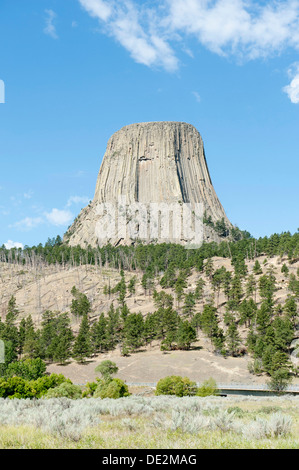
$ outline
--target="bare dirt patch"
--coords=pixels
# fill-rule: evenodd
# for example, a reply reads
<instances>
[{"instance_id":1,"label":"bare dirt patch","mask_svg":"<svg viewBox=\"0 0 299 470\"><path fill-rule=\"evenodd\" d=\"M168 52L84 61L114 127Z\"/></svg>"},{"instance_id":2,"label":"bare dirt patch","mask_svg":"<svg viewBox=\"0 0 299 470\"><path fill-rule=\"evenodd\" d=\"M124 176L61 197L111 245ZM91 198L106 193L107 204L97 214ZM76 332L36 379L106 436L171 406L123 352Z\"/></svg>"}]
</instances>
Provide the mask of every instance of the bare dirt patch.
<instances>
[{"instance_id":1,"label":"bare dirt patch","mask_svg":"<svg viewBox=\"0 0 299 470\"><path fill-rule=\"evenodd\" d=\"M167 353L160 351L158 344L154 346L126 357L121 356L118 350L113 351L106 354L102 354L95 358L86 362L84 365L72 362L65 366L61 366L54 364L49 365L47 369L49 373L61 373L72 380L74 383L83 385L90 381L94 381L96 377L95 370L96 366L102 361L108 359L116 363L119 369L117 377L131 384L153 384L165 376L174 375L186 376L199 383L211 377L215 379L217 383L228 384L243 384L247 385L262 384L266 384L268 379L265 375L259 376L255 376L249 373L248 368L248 363L252 360L249 356L237 357L239 358L229 357L225 358L203 349L196 349L188 351L169 351ZM299 384L299 378L292 383Z\"/></svg>"}]
</instances>

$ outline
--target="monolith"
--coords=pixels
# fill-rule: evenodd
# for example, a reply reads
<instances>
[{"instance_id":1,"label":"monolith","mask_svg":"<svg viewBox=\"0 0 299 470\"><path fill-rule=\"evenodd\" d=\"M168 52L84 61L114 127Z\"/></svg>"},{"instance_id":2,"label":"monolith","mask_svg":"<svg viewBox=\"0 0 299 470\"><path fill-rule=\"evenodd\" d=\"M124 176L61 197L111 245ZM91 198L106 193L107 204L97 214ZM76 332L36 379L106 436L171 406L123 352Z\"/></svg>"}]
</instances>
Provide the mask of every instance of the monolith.
<instances>
[{"instance_id":1,"label":"monolith","mask_svg":"<svg viewBox=\"0 0 299 470\"><path fill-rule=\"evenodd\" d=\"M64 240L71 245L94 246L110 243L114 245L135 243L140 240L146 243L153 242L157 243L170 242L185 244L203 241L220 241L223 236L227 236L232 226L215 192L208 169L203 142L200 134L194 126L183 122L147 122L128 125L119 130L109 139L99 172L93 201L83 209L65 235ZM187 213L190 217L190 230L185 230L189 221ZM193 233L193 240L188 236Z\"/></svg>"}]
</instances>

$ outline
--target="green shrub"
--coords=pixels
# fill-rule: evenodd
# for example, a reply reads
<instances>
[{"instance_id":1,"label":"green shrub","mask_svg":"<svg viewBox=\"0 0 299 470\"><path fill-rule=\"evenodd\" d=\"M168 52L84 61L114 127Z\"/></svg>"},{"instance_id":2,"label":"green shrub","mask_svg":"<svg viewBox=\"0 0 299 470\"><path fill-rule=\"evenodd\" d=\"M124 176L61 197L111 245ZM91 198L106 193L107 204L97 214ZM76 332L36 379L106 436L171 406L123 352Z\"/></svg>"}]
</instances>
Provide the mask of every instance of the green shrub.
<instances>
[{"instance_id":1,"label":"green shrub","mask_svg":"<svg viewBox=\"0 0 299 470\"><path fill-rule=\"evenodd\" d=\"M249 362L248 365L248 370L251 374L258 375L262 374L263 370L262 366L262 362L261 360L257 358L258 359L254 359L254 361Z\"/></svg>"},{"instance_id":2,"label":"green shrub","mask_svg":"<svg viewBox=\"0 0 299 470\"><path fill-rule=\"evenodd\" d=\"M56 374L54 373L49 376L45 376L40 378L35 381L31 382L33 386L36 391L36 397L38 398L44 395L51 388L57 387L58 386L64 382L72 383L72 382L61 374Z\"/></svg>"},{"instance_id":3,"label":"green shrub","mask_svg":"<svg viewBox=\"0 0 299 470\"><path fill-rule=\"evenodd\" d=\"M5 375L7 377L11 377L16 376L21 377L26 380L35 380L43 376L46 372L46 364L43 360L39 358L33 359L27 359L13 362L9 364L6 370Z\"/></svg>"},{"instance_id":4,"label":"green shrub","mask_svg":"<svg viewBox=\"0 0 299 470\"><path fill-rule=\"evenodd\" d=\"M227 409L227 412L233 414L234 417L239 418L240 418L244 417L245 413L245 411L238 406L232 406Z\"/></svg>"},{"instance_id":5,"label":"green shrub","mask_svg":"<svg viewBox=\"0 0 299 470\"><path fill-rule=\"evenodd\" d=\"M69 382L64 382L59 385L59 386L52 388L49 389L45 395L45 398L53 398L64 397L72 399L80 399L82 396L82 392L80 387Z\"/></svg>"},{"instance_id":6,"label":"green shrub","mask_svg":"<svg viewBox=\"0 0 299 470\"><path fill-rule=\"evenodd\" d=\"M83 392L82 396L85 397L89 397L93 396L99 384L99 383L98 379L97 382L88 382L86 383L86 387L84 391Z\"/></svg>"},{"instance_id":7,"label":"green shrub","mask_svg":"<svg viewBox=\"0 0 299 470\"><path fill-rule=\"evenodd\" d=\"M181 397L186 396L192 396L196 394L196 383L192 381L187 377L175 376L168 376L158 381L156 388L155 395L173 395Z\"/></svg>"},{"instance_id":8,"label":"green shrub","mask_svg":"<svg viewBox=\"0 0 299 470\"><path fill-rule=\"evenodd\" d=\"M197 389L196 396L204 397L207 396L216 395L218 390L217 391L217 386L215 381L213 378L209 378L209 379L204 381L202 385Z\"/></svg>"},{"instance_id":9,"label":"green shrub","mask_svg":"<svg viewBox=\"0 0 299 470\"><path fill-rule=\"evenodd\" d=\"M292 379L292 378L289 373L289 371L283 368L279 368L273 372L271 376L270 381L268 381L268 388L273 391L279 393L283 393L283 391L287 388L290 383Z\"/></svg>"},{"instance_id":10,"label":"green shrub","mask_svg":"<svg viewBox=\"0 0 299 470\"><path fill-rule=\"evenodd\" d=\"M111 398L115 399L123 397L126 397L130 395L128 387L123 380L115 378L107 381L103 380L99 380L99 383L94 393L93 398Z\"/></svg>"},{"instance_id":11,"label":"green shrub","mask_svg":"<svg viewBox=\"0 0 299 470\"><path fill-rule=\"evenodd\" d=\"M49 376L44 376L35 380L26 380L21 377L10 377L6 379L0 378L0 397L5 398L39 398L44 395L51 388L57 387L59 385L64 382L72 383L69 379L67 379L61 374L52 374Z\"/></svg>"},{"instance_id":12,"label":"green shrub","mask_svg":"<svg viewBox=\"0 0 299 470\"><path fill-rule=\"evenodd\" d=\"M99 372L104 380L109 380L113 377L111 376L115 374L119 371L118 370L117 364L109 360L104 360L95 368L95 372L97 373Z\"/></svg>"},{"instance_id":13,"label":"green shrub","mask_svg":"<svg viewBox=\"0 0 299 470\"><path fill-rule=\"evenodd\" d=\"M0 396L4 398L35 398L35 391L32 386L32 382L26 380L20 377L11 377L6 380L1 378L0 382Z\"/></svg>"}]
</instances>

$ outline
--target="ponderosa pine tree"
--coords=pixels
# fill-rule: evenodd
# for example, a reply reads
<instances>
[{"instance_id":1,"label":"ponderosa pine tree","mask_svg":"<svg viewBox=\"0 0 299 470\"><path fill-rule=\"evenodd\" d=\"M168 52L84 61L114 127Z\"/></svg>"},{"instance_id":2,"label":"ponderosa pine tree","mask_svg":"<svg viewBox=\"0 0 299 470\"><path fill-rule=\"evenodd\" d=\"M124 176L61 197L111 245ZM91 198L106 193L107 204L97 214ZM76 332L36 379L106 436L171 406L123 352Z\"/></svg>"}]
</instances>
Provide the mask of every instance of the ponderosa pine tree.
<instances>
[{"instance_id":1,"label":"ponderosa pine tree","mask_svg":"<svg viewBox=\"0 0 299 470\"><path fill-rule=\"evenodd\" d=\"M31 315L30 315L26 318L24 336L23 350L23 354L24 358L28 358L31 359L36 358L40 356L40 350L39 337L35 330L34 324Z\"/></svg>"},{"instance_id":2,"label":"ponderosa pine tree","mask_svg":"<svg viewBox=\"0 0 299 470\"><path fill-rule=\"evenodd\" d=\"M259 282L259 287L260 295L263 301L267 301L268 305L272 307L274 303L274 293L276 289L276 279L274 275L275 274L270 273L264 275L260 277Z\"/></svg>"},{"instance_id":3,"label":"ponderosa pine tree","mask_svg":"<svg viewBox=\"0 0 299 470\"><path fill-rule=\"evenodd\" d=\"M137 277L135 276L133 276L130 280L128 284L128 290L131 295L135 294L136 290Z\"/></svg>"},{"instance_id":4,"label":"ponderosa pine tree","mask_svg":"<svg viewBox=\"0 0 299 470\"><path fill-rule=\"evenodd\" d=\"M41 329L39 338L40 358L48 360L53 360L53 355L56 345L57 331L56 326L57 328L57 313L48 310L44 312L43 311L42 316Z\"/></svg>"},{"instance_id":5,"label":"ponderosa pine tree","mask_svg":"<svg viewBox=\"0 0 299 470\"><path fill-rule=\"evenodd\" d=\"M195 296L193 292L190 292L185 295L185 297L184 304L182 309L183 311L184 316L192 318L195 312L196 301L195 300Z\"/></svg>"},{"instance_id":6,"label":"ponderosa pine tree","mask_svg":"<svg viewBox=\"0 0 299 470\"><path fill-rule=\"evenodd\" d=\"M258 260L256 260L254 265L253 267L253 271L255 275L259 275L263 273L261 272L263 272L260 264Z\"/></svg>"},{"instance_id":7,"label":"ponderosa pine tree","mask_svg":"<svg viewBox=\"0 0 299 470\"><path fill-rule=\"evenodd\" d=\"M61 363L65 363L69 359L71 358L72 354L72 348L74 340L74 335L71 328L71 324L70 319L67 313L61 313L57 318L56 328L57 334L57 342L56 346L53 351L53 357L54 361L57 361Z\"/></svg>"},{"instance_id":8,"label":"ponderosa pine tree","mask_svg":"<svg viewBox=\"0 0 299 470\"><path fill-rule=\"evenodd\" d=\"M123 269L121 269L120 273L121 279L113 289L112 292L114 293L118 293L119 295L118 299L121 306L125 305L124 304L127 291L126 283L125 281L125 277Z\"/></svg>"},{"instance_id":9,"label":"ponderosa pine tree","mask_svg":"<svg viewBox=\"0 0 299 470\"><path fill-rule=\"evenodd\" d=\"M255 278L253 274L250 274L247 279L246 285L245 288L246 292L246 296L249 297L253 298L254 295L254 297L255 303L256 301L257 287L257 283Z\"/></svg>"},{"instance_id":10,"label":"ponderosa pine tree","mask_svg":"<svg viewBox=\"0 0 299 470\"><path fill-rule=\"evenodd\" d=\"M19 310L18 310L16 302L16 297L12 295L8 303L8 307L6 316L5 321L6 325L10 326L14 326L15 324L15 322L19 314Z\"/></svg>"},{"instance_id":11,"label":"ponderosa pine tree","mask_svg":"<svg viewBox=\"0 0 299 470\"><path fill-rule=\"evenodd\" d=\"M215 334L218 328L217 309L213 305L209 304L205 304L203 308L203 310L200 316L200 327L205 334L210 338Z\"/></svg>"},{"instance_id":12,"label":"ponderosa pine tree","mask_svg":"<svg viewBox=\"0 0 299 470\"><path fill-rule=\"evenodd\" d=\"M73 287L71 291L71 292L74 298L73 298L70 309L71 313L77 317L78 318L84 315L84 314L88 315L91 311L91 304L86 295L82 293L74 286Z\"/></svg>"},{"instance_id":13,"label":"ponderosa pine tree","mask_svg":"<svg viewBox=\"0 0 299 470\"><path fill-rule=\"evenodd\" d=\"M186 350L190 350L191 344L197 340L197 337L195 329L192 326L188 320L181 320L179 323L177 331L175 336L175 340L178 349Z\"/></svg>"},{"instance_id":14,"label":"ponderosa pine tree","mask_svg":"<svg viewBox=\"0 0 299 470\"><path fill-rule=\"evenodd\" d=\"M130 313L126 318L124 324L124 332L123 330L124 337L124 341L125 345L133 351L141 347L144 343L144 322L143 317L141 313L135 314L137 313Z\"/></svg>"},{"instance_id":15,"label":"ponderosa pine tree","mask_svg":"<svg viewBox=\"0 0 299 470\"><path fill-rule=\"evenodd\" d=\"M212 258L208 258L204 265L204 271L206 276L211 280L214 272L214 266Z\"/></svg>"},{"instance_id":16,"label":"ponderosa pine tree","mask_svg":"<svg viewBox=\"0 0 299 470\"><path fill-rule=\"evenodd\" d=\"M237 255L233 256L231 262L234 268L234 270L235 276L244 277L247 275L248 270L247 266L245 262L244 255L243 257L242 253L238 253Z\"/></svg>"},{"instance_id":17,"label":"ponderosa pine tree","mask_svg":"<svg viewBox=\"0 0 299 470\"><path fill-rule=\"evenodd\" d=\"M84 313L81 322L78 334L75 340L72 352L72 357L81 363L85 362L87 358L91 356L92 352L92 347L90 337L90 329L89 324L88 317L86 313Z\"/></svg>"},{"instance_id":18,"label":"ponderosa pine tree","mask_svg":"<svg viewBox=\"0 0 299 470\"><path fill-rule=\"evenodd\" d=\"M284 305L283 310L286 315L290 320L292 323L294 329L296 326L298 314L298 311L297 304L295 296L288 296L288 297Z\"/></svg>"},{"instance_id":19,"label":"ponderosa pine tree","mask_svg":"<svg viewBox=\"0 0 299 470\"><path fill-rule=\"evenodd\" d=\"M195 299L198 301L202 301L203 299L204 293L204 289L206 285L206 284L204 280L205 279L199 278L196 284L195 293Z\"/></svg>"},{"instance_id":20,"label":"ponderosa pine tree","mask_svg":"<svg viewBox=\"0 0 299 470\"><path fill-rule=\"evenodd\" d=\"M93 323L90 329L90 333L92 349L94 353L103 352L109 350L109 342L107 337L108 325L108 320L109 319L105 318L103 311L101 313L98 320Z\"/></svg>"},{"instance_id":21,"label":"ponderosa pine tree","mask_svg":"<svg viewBox=\"0 0 299 470\"><path fill-rule=\"evenodd\" d=\"M176 281L174 286L174 290L176 294L176 297L178 304L179 305L184 295L184 290L187 286L187 282L185 277L180 271L180 273Z\"/></svg>"},{"instance_id":22,"label":"ponderosa pine tree","mask_svg":"<svg viewBox=\"0 0 299 470\"><path fill-rule=\"evenodd\" d=\"M159 313L161 319L160 328L158 331L158 335L162 338L164 339L168 336L168 340L174 341L180 320L180 316L178 314L176 310L175 310L171 307L166 307L168 308L160 309L158 311L158 315Z\"/></svg>"},{"instance_id":23,"label":"ponderosa pine tree","mask_svg":"<svg viewBox=\"0 0 299 470\"><path fill-rule=\"evenodd\" d=\"M159 293L155 290L153 294L153 298L155 306L158 308L164 308L173 307L174 300L172 295L167 293L163 290L162 289Z\"/></svg>"},{"instance_id":24,"label":"ponderosa pine tree","mask_svg":"<svg viewBox=\"0 0 299 470\"><path fill-rule=\"evenodd\" d=\"M240 325L244 325L248 328L252 327L251 326L252 321L255 319L257 310L257 306L253 299L249 298L250 299L244 299L239 306L238 311L239 311L240 319Z\"/></svg>"},{"instance_id":25,"label":"ponderosa pine tree","mask_svg":"<svg viewBox=\"0 0 299 470\"><path fill-rule=\"evenodd\" d=\"M289 269L285 263L284 263L281 269L281 273L282 273L286 276L288 276L289 272Z\"/></svg>"},{"instance_id":26,"label":"ponderosa pine tree","mask_svg":"<svg viewBox=\"0 0 299 470\"><path fill-rule=\"evenodd\" d=\"M232 317L225 335L225 338L228 351L228 354L232 356L237 356L239 352L239 347L241 343L241 339L240 335L238 331L237 325L233 317Z\"/></svg>"},{"instance_id":27,"label":"ponderosa pine tree","mask_svg":"<svg viewBox=\"0 0 299 470\"><path fill-rule=\"evenodd\" d=\"M244 294L243 293L242 284L240 276L236 275L232 278L231 285L231 286L229 294L229 300L235 303L235 308L237 308Z\"/></svg>"},{"instance_id":28,"label":"ponderosa pine tree","mask_svg":"<svg viewBox=\"0 0 299 470\"><path fill-rule=\"evenodd\" d=\"M108 348L111 350L115 348L120 339L121 333L121 327L120 312L119 308L115 308L113 302L112 302L108 311L107 317L108 321L107 326L107 336L106 334Z\"/></svg>"},{"instance_id":29,"label":"ponderosa pine tree","mask_svg":"<svg viewBox=\"0 0 299 470\"><path fill-rule=\"evenodd\" d=\"M15 324L17 318L19 313L16 303L16 299L13 295L9 301L6 315L4 324L2 324L1 330L1 339L6 343L5 350L6 360L9 356L13 360L17 359L18 354L19 342L19 334L18 329Z\"/></svg>"},{"instance_id":30,"label":"ponderosa pine tree","mask_svg":"<svg viewBox=\"0 0 299 470\"><path fill-rule=\"evenodd\" d=\"M164 274L160 280L160 284L163 289L166 288L173 288L175 284L177 279L175 270L172 264L170 264L166 270Z\"/></svg>"},{"instance_id":31,"label":"ponderosa pine tree","mask_svg":"<svg viewBox=\"0 0 299 470\"><path fill-rule=\"evenodd\" d=\"M24 318L22 318L19 325L18 338L18 354L20 357L23 353L23 349L25 337L26 319ZM1 338L1 334L0 332L0 336Z\"/></svg>"}]
</instances>

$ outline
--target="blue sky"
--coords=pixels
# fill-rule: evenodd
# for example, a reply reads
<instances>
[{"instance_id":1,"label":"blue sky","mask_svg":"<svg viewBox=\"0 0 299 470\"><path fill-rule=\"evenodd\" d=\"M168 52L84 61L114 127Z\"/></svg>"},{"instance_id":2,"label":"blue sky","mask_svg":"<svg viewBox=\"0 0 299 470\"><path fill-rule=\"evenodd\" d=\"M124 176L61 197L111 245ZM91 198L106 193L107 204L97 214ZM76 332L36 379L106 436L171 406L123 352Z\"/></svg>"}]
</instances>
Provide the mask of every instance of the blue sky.
<instances>
[{"instance_id":1,"label":"blue sky","mask_svg":"<svg viewBox=\"0 0 299 470\"><path fill-rule=\"evenodd\" d=\"M93 198L97 176L109 137L123 126L136 122L155 121L183 121L193 124L202 134L209 168L215 189L232 223L258 237L289 230L293 233L299 226L298 210L299 140L299 0L280 1L202 0L163 0L157 1L113 0L0 0L0 243L30 245L46 242L47 238L63 234L82 208Z\"/></svg>"}]
</instances>

